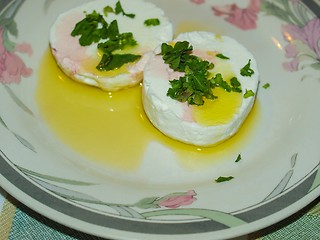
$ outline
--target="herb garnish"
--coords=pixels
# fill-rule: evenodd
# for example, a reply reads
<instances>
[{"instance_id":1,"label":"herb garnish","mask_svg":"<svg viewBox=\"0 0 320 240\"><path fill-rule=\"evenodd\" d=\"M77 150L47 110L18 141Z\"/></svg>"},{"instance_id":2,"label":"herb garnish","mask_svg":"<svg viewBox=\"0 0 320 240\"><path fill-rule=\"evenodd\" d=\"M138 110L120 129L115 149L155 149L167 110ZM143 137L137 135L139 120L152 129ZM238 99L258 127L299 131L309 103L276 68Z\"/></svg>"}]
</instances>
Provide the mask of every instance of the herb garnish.
<instances>
[{"instance_id":1,"label":"herb garnish","mask_svg":"<svg viewBox=\"0 0 320 240\"><path fill-rule=\"evenodd\" d=\"M175 71L183 72L185 71L186 63L192 58L190 54L193 49L193 47L189 45L190 44L186 41L181 41L183 42L178 42L173 46L163 43L161 46L161 53L165 62L165 63L169 64L170 68L174 70ZM195 56L192 57L195 58Z\"/></svg>"},{"instance_id":2,"label":"herb garnish","mask_svg":"<svg viewBox=\"0 0 320 240\"><path fill-rule=\"evenodd\" d=\"M251 60L250 58L248 62L240 71L240 74L243 76L247 76L252 77L250 76L254 74L254 70L250 68Z\"/></svg>"},{"instance_id":3,"label":"herb garnish","mask_svg":"<svg viewBox=\"0 0 320 240\"><path fill-rule=\"evenodd\" d=\"M107 71L111 70L116 69L129 62L133 62L140 58L141 57L140 55L128 54L115 54L107 53L105 54L104 54L100 62L96 68L101 71Z\"/></svg>"},{"instance_id":4,"label":"herb garnish","mask_svg":"<svg viewBox=\"0 0 320 240\"><path fill-rule=\"evenodd\" d=\"M117 15L121 13L125 16L129 17L130 18L134 18L135 16L135 14L131 13L129 14L125 13L119 0L116 4L115 10L115 14L117 14Z\"/></svg>"},{"instance_id":5,"label":"herb garnish","mask_svg":"<svg viewBox=\"0 0 320 240\"><path fill-rule=\"evenodd\" d=\"M224 80L222 74L218 72L213 78L209 70L214 69L214 64L200 58L191 54L193 49L189 42L185 41L177 41L174 46L163 43L161 47L161 52L163 60L167 64L175 71L184 72L185 76L170 81L171 86L168 90L166 95L180 102L186 102L191 105L204 105L204 98L215 100L218 96L214 96L212 91L215 87L219 87L228 92L234 91L235 92L242 92L240 83L236 77L232 78L230 81L231 86Z\"/></svg>"},{"instance_id":6,"label":"herb garnish","mask_svg":"<svg viewBox=\"0 0 320 240\"><path fill-rule=\"evenodd\" d=\"M103 10L104 16L108 17L106 16L110 13L114 13L114 11L112 7L110 6L106 6L106 8L105 6Z\"/></svg>"},{"instance_id":7,"label":"herb garnish","mask_svg":"<svg viewBox=\"0 0 320 240\"><path fill-rule=\"evenodd\" d=\"M160 20L157 18L149 18L151 19L146 19L144 22L145 25L148 26L156 26L160 25Z\"/></svg>"},{"instance_id":8,"label":"herb garnish","mask_svg":"<svg viewBox=\"0 0 320 240\"><path fill-rule=\"evenodd\" d=\"M230 59L230 58L220 53L215 56L221 59L226 59L226 60Z\"/></svg>"},{"instance_id":9,"label":"herb garnish","mask_svg":"<svg viewBox=\"0 0 320 240\"><path fill-rule=\"evenodd\" d=\"M102 51L104 53L110 53L116 50L123 50L125 47L138 45L137 44L137 43L133 36L132 32L127 33L123 33L121 34L120 35L116 19L109 25L108 32L109 38L107 41L99 43L98 45L98 49Z\"/></svg>"},{"instance_id":10,"label":"herb garnish","mask_svg":"<svg viewBox=\"0 0 320 240\"><path fill-rule=\"evenodd\" d=\"M240 153L235 161L235 162L239 162L242 158Z\"/></svg>"},{"instance_id":11,"label":"herb garnish","mask_svg":"<svg viewBox=\"0 0 320 240\"><path fill-rule=\"evenodd\" d=\"M105 20L103 16L95 11L90 14L86 14L86 17L84 19L77 23L75 27L71 33L72 36L80 36L79 40L80 46L88 46L95 43L101 42L96 47L103 53L102 59L96 68L101 71L107 71L112 70L118 68L127 63L137 61L142 55L126 54L114 54L114 51L118 50L122 50L127 47L131 47L137 45L137 43L133 36L131 32L124 33L120 33L118 28L118 24L116 20L113 20L109 25ZM106 6L103 10L105 17L109 13L113 13L117 14L121 13L126 16L130 17L134 17L134 14L126 14L123 9L119 0L116 4L115 12L111 6ZM103 43L101 40L105 40Z\"/></svg>"},{"instance_id":12,"label":"herb garnish","mask_svg":"<svg viewBox=\"0 0 320 240\"><path fill-rule=\"evenodd\" d=\"M213 65L206 61L203 61L199 59L193 59L191 64L186 67L186 72L185 76L179 78L179 80L174 80L170 81L172 87L168 89L167 96L172 98L181 102L187 102L191 105L204 105L204 97L208 99L213 99L218 98L212 94L212 83L207 80L208 74L207 69L212 69ZM198 67L201 69L196 69Z\"/></svg>"},{"instance_id":13,"label":"herb garnish","mask_svg":"<svg viewBox=\"0 0 320 240\"><path fill-rule=\"evenodd\" d=\"M88 46L92 44L92 43L96 43L103 39L107 38L107 34L108 24L104 19L102 15L101 15L95 11L94 11L90 14L86 14L86 17L75 25L75 27L71 33L71 36L75 37L76 36L80 36L79 41L80 45L83 46Z\"/></svg>"},{"instance_id":14,"label":"herb garnish","mask_svg":"<svg viewBox=\"0 0 320 240\"><path fill-rule=\"evenodd\" d=\"M253 91L251 90L246 90L245 95L244 93L244 98L254 97L253 96L255 95Z\"/></svg>"},{"instance_id":15,"label":"herb garnish","mask_svg":"<svg viewBox=\"0 0 320 240\"><path fill-rule=\"evenodd\" d=\"M270 83L267 83L263 85L264 90L265 89L268 89L270 87Z\"/></svg>"},{"instance_id":16,"label":"herb garnish","mask_svg":"<svg viewBox=\"0 0 320 240\"><path fill-rule=\"evenodd\" d=\"M234 92L236 92L241 93L242 91L241 87L241 83L239 81L236 77L234 77L230 79L231 86L231 90Z\"/></svg>"},{"instance_id":17,"label":"herb garnish","mask_svg":"<svg viewBox=\"0 0 320 240\"><path fill-rule=\"evenodd\" d=\"M219 183L229 181L233 179L235 177L231 176L226 177L220 176L219 178L215 179L215 182Z\"/></svg>"}]
</instances>

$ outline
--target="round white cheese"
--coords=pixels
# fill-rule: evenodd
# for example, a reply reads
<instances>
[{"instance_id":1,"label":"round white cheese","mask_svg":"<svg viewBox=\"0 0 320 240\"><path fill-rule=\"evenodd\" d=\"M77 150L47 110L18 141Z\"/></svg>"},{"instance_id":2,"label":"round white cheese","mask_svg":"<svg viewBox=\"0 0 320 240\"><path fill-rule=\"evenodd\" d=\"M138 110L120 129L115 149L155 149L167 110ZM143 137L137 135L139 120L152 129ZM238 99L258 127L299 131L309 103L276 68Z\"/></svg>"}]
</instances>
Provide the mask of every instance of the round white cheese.
<instances>
[{"instance_id":1,"label":"round white cheese","mask_svg":"<svg viewBox=\"0 0 320 240\"><path fill-rule=\"evenodd\" d=\"M142 81L143 71L144 67L154 48L163 42L171 40L173 34L172 25L162 10L153 4L140 0L130 1L132 0L121 0L120 2L124 12L127 14L135 14L135 18L131 18L122 14L108 13L106 17L104 14L104 9L107 5L114 9L118 0L97 0L85 4L70 10L58 16L50 31L50 44L52 51L57 63L64 72L74 80L101 88L107 91L114 91L136 85ZM113 20L117 20L120 33L131 32L138 44L126 53L138 54L143 56L136 62L126 64L118 69L109 71L99 71L96 68L102 58L97 49L98 42L86 47L79 44L79 36L73 37L71 33L77 23L85 18L86 14L90 14L94 11L101 14L109 25ZM158 18L160 21L160 25L154 26L146 26L144 23L146 19Z\"/></svg>"},{"instance_id":2,"label":"round white cheese","mask_svg":"<svg viewBox=\"0 0 320 240\"><path fill-rule=\"evenodd\" d=\"M203 106L195 106L180 102L167 96L167 92L171 85L169 80L178 79L185 74L183 73L174 71L163 61L162 57L160 47L157 48L147 64L144 73L142 96L144 109L149 119L156 128L166 135L172 138L188 144L192 144L198 146L208 146L216 144L229 138L237 132L251 110L254 103L259 80L259 75L255 58L247 49L235 40L226 36L219 36L209 32L187 32L179 35L173 42L183 41L187 41L193 46L193 50L192 54L213 63L216 66L211 70L213 77L220 72L225 80L236 77L241 84L242 93L228 92L220 88L213 89L213 95L217 94L218 98L213 100L205 99ZM241 75L240 70L248 64L250 58L250 67L255 73L250 77ZM255 95L250 97L245 98L245 93L251 90ZM220 59L218 53L228 57L230 59Z\"/></svg>"}]
</instances>

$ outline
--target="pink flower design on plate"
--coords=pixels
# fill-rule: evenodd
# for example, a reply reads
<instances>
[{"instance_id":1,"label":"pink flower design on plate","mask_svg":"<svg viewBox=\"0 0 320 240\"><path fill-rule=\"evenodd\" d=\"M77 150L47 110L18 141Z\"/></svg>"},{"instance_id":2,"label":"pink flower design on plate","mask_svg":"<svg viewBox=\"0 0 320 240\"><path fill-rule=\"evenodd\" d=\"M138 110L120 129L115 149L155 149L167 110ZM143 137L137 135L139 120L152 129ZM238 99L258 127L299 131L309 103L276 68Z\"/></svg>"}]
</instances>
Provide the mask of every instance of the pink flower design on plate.
<instances>
[{"instance_id":1,"label":"pink flower design on plate","mask_svg":"<svg viewBox=\"0 0 320 240\"><path fill-rule=\"evenodd\" d=\"M205 3L205 0L191 0L191 2L192 2L199 5Z\"/></svg>"},{"instance_id":2,"label":"pink flower design on plate","mask_svg":"<svg viewBox=\"0 0 320 240\"><path fill-rule=\"evenodd\" d=\"M258 14L260 10L261 0L250 0L249 5L245 8L241 8L236 4L230 4L219 6L212 6L212 10L216 16L226 16L225 19L228 22L243 30L255 29L257 26L256 22L258 18Z\"/></svg>"},{"instance_id":3,"label":"pink flower design on plate","mask_svg":"<svg viewBox=\"0 0 320 240\"><path fill-rule=\"evenodd\" d=\"M189 205L193 203L196 199L196 197L195 199L196 194L194 190L191 190L186 193L183 193L175 195L169 195L164 197L160 200L158 204L162 207L173 208L177 208L183 206Z\"/></svg>"},{"instance_id":4,"label":"pink flower design on plate","mask_svg":"<svg viewBox=\"0 0 320 240\"><path fill-rule=\"evenodd\" d=\"M288 44L285 48L286 53L286 57L293 59L289 62L283 64L284 68L289 71L297 71L299 66L299 62L306 58L313 60L315 62L320 62L320 18L314 18L308 22L305 26L301 27L289 24L288 25L284 25L282 29L284 37L287 40Z\"/></svg>"},{"instance_id":5,"label":"pink flower design on plate","mask_svg":"<svg viewBox=\"0 0 320 240\"><path fill-rule=\"evenodd\" d=\"M5 30L2 28L0 28L0 82L4 84L16 83L20 83L21 81L21 76L25 77L29 77L32 73L32 69L31 68L27 68L26 66L19 56L15 54L15 51L26 53L30 56L32 55L32 49L30 45L25 43L23 44L15 45L15 47L13 51L9 51L5 48L3 35Z\"/></svg>"}]
</instances>

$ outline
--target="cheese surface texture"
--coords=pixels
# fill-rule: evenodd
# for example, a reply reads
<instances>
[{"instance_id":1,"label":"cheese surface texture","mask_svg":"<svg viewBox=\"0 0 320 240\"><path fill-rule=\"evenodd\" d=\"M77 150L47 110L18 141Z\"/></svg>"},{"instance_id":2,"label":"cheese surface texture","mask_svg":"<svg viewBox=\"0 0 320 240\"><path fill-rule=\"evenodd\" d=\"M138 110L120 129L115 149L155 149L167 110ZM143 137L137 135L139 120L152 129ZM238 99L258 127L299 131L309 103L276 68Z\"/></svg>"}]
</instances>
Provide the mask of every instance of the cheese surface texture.
<instances>
[{"instance_id":1,"label":"cheese surface texture","mask_svg":"<svg viewBox=\"0 0 320 240\"><path fill-rule=\"evenodd\" d=\"M173 46L176 42L187 41L193 46L192 54L215 65L210 71L211 76L221 74L224 80L230 83L231 78L236 77L241 84L242 92L229 92L219 87L215 87L212 91L217 98L215 99L204 99L204 104L200 106L196 105L191 105L186 102L180 102L167 96L167 91L171 86L170 81L178 79L186 73L173 71L163 60L160 47L155 50L153 55L148 62L144 71L143 90L142 94L144 110L152 124L167 136L185 143L200 146L210 146L226 140L236 133L250 112L254 103L259 81L259 75L256 61L253 55L243 46L235 40L229 37L223 36L219 36L209 32L189 32L181 34L169 44ZM250 67L255 73L251 76L244 76L239 72L250 62ZM246 92L252 91L255 95L247 97ZM229 59L221 58L221 55L225 56Z\"/></svg>"},{"instance_id":2,"label":"cheese surface texture","mask_svg":"<svg viewBox=\"0 0 320 240\"><path fill-rule=\"evenodd\" d=\"M90 85L95 86L107 91L114 91L137 85L142 81L144 67L155 47L161 43L172 39L173 32L171 23L160 8L150 3L140 0L131 1L129 0L121 0L121 5L125 14L134 14L133 18L127 16L121 13L117 14L113 12L103 13L106 6L114 8L119 1L113 0L96 0L72 9L58 16L50 31L50 44L53 55L57 63L66 75L77 81ZM98 43L94 43L88 46L81 46L79 43L79 36L71 37L71 33L78 22L85 18L87 13L88 15L95 11L102 15L109 25L113 20L117 21L120 34L131 32L138 45L117 51L120 54L129 54L141 55L140 59L134 62L124 64L123 66L113 70L105 71L101 71L96 68L102 57L97 48ZM144 22L149 19L156 19L160 21L160 25L150 26L146 26Z\"/></svg>"}]
</instances>

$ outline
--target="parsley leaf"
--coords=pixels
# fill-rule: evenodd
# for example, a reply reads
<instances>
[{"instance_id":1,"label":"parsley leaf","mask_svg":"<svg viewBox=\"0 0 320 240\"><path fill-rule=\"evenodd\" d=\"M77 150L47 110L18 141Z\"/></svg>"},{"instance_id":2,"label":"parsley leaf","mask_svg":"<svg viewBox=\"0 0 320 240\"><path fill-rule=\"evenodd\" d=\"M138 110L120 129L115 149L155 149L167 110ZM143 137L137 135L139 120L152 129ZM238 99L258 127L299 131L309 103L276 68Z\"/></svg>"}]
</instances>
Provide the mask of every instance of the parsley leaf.
<instances>
[{"instance_id":1,"label":"parsley leaf","mask_svg":"<svg viewBox=\"0 0 320 240\"><path fill-rule=\"evenodd\" d=\"M112 70L118 68L127 63L137 61L142 55L128 54L113 54L114 51L118 50L122 50L128 46L133 46L137 45L137 43L133 36L132 32L126 33L122 33L120 34L117 21L115 19L109 24L106 22L103 16L95 11L90 14L86 14L86 17L84 19L77 23L75 27L71 33L72 36L76 36L80 35L79 42L81 46L88 46L94 43L98 43L97 47L103 54L102 58L100 62L96 67L99 71L107 71ZM114 12L117 14L121 13L126 16L130 17L134 17L134 14L126 14L123 10L119 0L116 5L115 12L111 6L106 6L103 10L105 17L109 12ZM107 40L103 42L99 42L102 40Z\"/></svg>"},{"instance_id":2,"label":"parsley leaf","mask_svg":"<svg viewBox=\"0 0 320 240\"><path fill-rule=\"evenodd\" d=\"M234 93L235 92L241 93L242 91L241 84L236 77L234 77L230 79L231 89Z\"/></svg>"},{"instance_id":3,"label":"parsley leaf","mask_svg":"<svg viewBox=\"0 0 320 240\"><path fill-rule=\"evenodd\" d=\"M146 19L144 22L145 25L148 26L156 26L160 25L160 20L157 18L149 18L151 19Z\"/></svg>"},{"instance_id":4,"label":"parsley leaf","mask_svg":"<svg viewBox=\"0 0 320 240\"><path fill-rule=\"evenodd\" d=\"M218 56L218 58L227 60L230 59L230 58L220 53L216 55L217 58Z\"/></svg>"},{"instance_id":5,"label":"parsley leaf","mask_svg":"<svg viewBox=\"0 0 320 240\"><path fill-rule=\"evenodd\" d=\"M221 73L217 73L215 76L210 78L211 74L209 71L214 68L214 64L200 58L191 54L193 48L188 41L178 41L172 46L164 42L161 46L161 52L164 62L170 66L174 71L185 72L185 76L170 81L171 87L167 92L167 96L172 98L181 102L186 102L190 105L204 105L204 98L215 100L218 96L214 96L212 91L215 87L219 87L228 92L234 91L235 92L242 92L240 83L236 77L232 78L230 81L231 86L224 80Z\"/></svg>"},{"instance_id":6,"label":"parsley leaf","mask_svg":"<svg viewBox=\"0 0 320 240\"><path fill-rule=\"evenodd\" d=\"M110 25L108 30L110 36L108 40L104 42L98 44L98 49L105 53L108 52L112 52L116 50L122 50L126 47L129 46L133 46L137 45L137 43L133 36L132 32L124 33L120 34L117 26L116 21L113 21ZM110 28L115 24L114 28Z\"/></svg>"},{"instance_id":7,"label":"parsley leaf","mask_svg":"<svg viewBox=\"0 0 320 240\"><path fill-rule=\"evenodd\" d=\"M270 84L268 83L264 84L263 87L264 89L268 89L270 86Z\"/></svg>"},{"instance_id":8,"label":"parsley leaf","mask_svg":"<svg viewBox=\"0 0 320 240\"><path fill-rule=\"evenodd\" d=\"M102 58L100 62L96 68L101 71L107 71L115 69L120 67L129 62L133 62L137 60L142 57L140 55L128 54L117 54L105 53Z\"/></svg>"},{"instance_id":9,"label":"parsley leaf","mask_svg":"<svg viewBox=\"0 0 320 240\"><path fill-rule=\"evenodd\" d=\"M214 180L218 183L229 181L233 179L235 177L231 176L225 177L221 176L218 178Z\"/></svg>"},{"instance_id":10,"label":"parsley leaf","mask_svg":"<svg viewBox=\"0 0 320 240\"><path fill-rule=\"evenodd\" d=\"M161 53L166 64L169 64L170 68L174 70L175 71L184 72L185 70L186 65L187 61L191 58L195 58L195 56L191 56L190 54L193 49L193 47L186 41L181 41L183 42L178 42L173 46L163 43L161 46Z\"/></svg>"},{"instance_id":11,"label":"parsley leaf","mask_svg":"<svg viewBox=\"0 0 320 240\"><path fill-rule=\"evenodd\" d=\"M250 68L251 60L250 58L248 62L240 71L240 74L243 76L247 76L251 77L254 73L254 70Z\"/></svg>"},{"instance_id":12,"label":"parsley leaf","mask_svg":"<svg viewBox=\"0 0 320 240\"><path fill-rule=\"evenodd\" d=\"M114 11L112 7L110 6L106 6L106 8L105 6L103 10L104 16L108 17L106 16L110 13L114 13Z\"/></svg>"},{"instance_id":13,"label":"parsley leaf","mask_svg":"<svg viewBox=\"0 0 320 240\"><path fill-rule=\"evenodd\" d=\"M217 73L215 77L211 79L211 82L215 85L213 86L219 87L223 89L228 92L231 92L231 88L229 84L224 80L221 74L222 73Z\"/></svg>"},{"instance_id":14,"label":"parsley leaf","mask_svg":"<svg viewBox=\"0 0 320 240\"><path fill-rule=\"evenodd\" d=\"M235 161L235 162L239 162L242 158L240 153Z\"/></svg>"},{"instance_id":15,"label":"parsley leaf","mask_svg":"<svg viewBox=\"0 0 320 240\"><path fill-rule=\"evenodd\" d=\"M247 90L246 88L246 91L244 95L244 99L245 98L253 97L255 95L253 91L251 90Z\"/></svg>"},{"instance_id":16,"label":"parsley leaf","mask_svg":"<svg viewBox=\"0 0 320 240\"><path fill-rule=\"evenodd\" d=\"M107 33L106 30L108 26L108 23L104 20L103 16L98 13L94 10L91 14L87 14L85 18L76 24L75 27L71 33L71 36L75 37L76 36L80 36L79 41L80 45L83 46L88 46L92 44L92 43L96 43L100 41L102 39L106 38Z\"/></svg>"},{"instance_id":17,"label":"parsley leaf","mask_svg":"<svg viewBox=\"0 0 320 240\"><path fill-rule=\"evenodd\" d=\"M181 102L187 102L191 105L203 105L204 103L203 98L212 99L217 98L213 94L211 88L212 87L210 81L207 80L207 71L201 70L203 71L197 71L197 69L193 69L192 66L195 68L199 67L201 65L205 66L204 69L211 67L210 63L206 61L202 61L202 63L200 59L196 59L193 61L197 61L201 64L194 63L194 65L189 65L192 67L186 66L186 75L178 79L180 80L174 80L170 81L171 86L168 90L167 95L172 98Z\"/></svg>"},{"instance_id":18,"label":"parsley leaf","mask_svg":"<svg viewBox=\"0 0 320 240\"><path fill-rule=\"evenodd\" d=\"M130 18L134 18L135 16L136 15L132 13L130 14L125 13L119 0L116 4L115 10L115 14L117 14L117 15L121 13L123 13L121 14Z\"/></svg>"}]
</instances>

